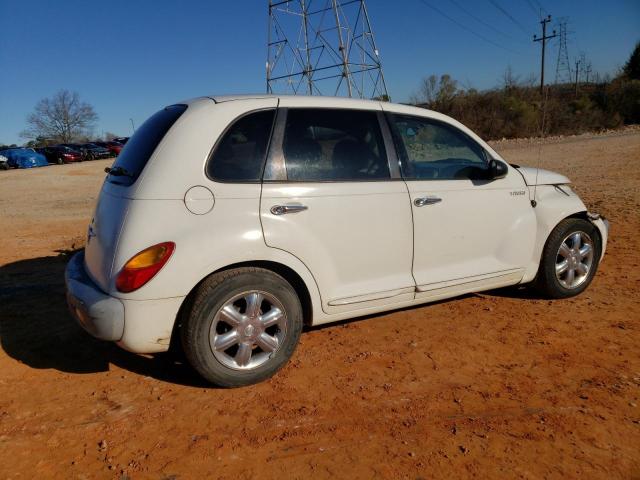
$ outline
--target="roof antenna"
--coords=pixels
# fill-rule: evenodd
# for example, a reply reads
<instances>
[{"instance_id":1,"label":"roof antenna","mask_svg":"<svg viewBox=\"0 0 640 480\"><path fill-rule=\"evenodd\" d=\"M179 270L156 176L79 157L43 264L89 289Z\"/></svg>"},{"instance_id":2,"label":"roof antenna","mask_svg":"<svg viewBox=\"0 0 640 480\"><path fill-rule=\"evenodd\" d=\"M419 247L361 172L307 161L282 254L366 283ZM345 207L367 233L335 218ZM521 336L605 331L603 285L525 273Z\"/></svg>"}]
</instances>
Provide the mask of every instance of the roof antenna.
<instances>
[{"instance_id":1,"label":"roof antenna","mask_svg":"<svg viewBox=\"0 0 640 480\"><path fill-rule=\"evenodd\" d=\"M543 92L542 99L542 114L540 124L540 138L538 146L538 152L536 168L536 174L534 188L533 199L531 200L531 204L534 209L537 205L537 200L536 196L537 192L538 178L540 168L541 158L541 153L543 142L545 138L546 111L547 107L548 93L549 87L545 87Z\"/></svg>"}]
</instances>

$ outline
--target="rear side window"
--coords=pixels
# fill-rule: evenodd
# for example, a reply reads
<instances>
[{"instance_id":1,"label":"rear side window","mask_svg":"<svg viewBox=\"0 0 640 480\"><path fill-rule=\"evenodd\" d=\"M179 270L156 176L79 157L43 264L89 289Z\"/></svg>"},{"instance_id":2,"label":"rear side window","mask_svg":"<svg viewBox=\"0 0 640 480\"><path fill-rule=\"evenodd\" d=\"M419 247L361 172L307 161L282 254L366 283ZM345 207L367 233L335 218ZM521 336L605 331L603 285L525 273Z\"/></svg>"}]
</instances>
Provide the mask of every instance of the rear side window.
<instances>
[{"instance_id":1,"label":"rear side window","mask_svg":"<svg viewBox=\"0 0 640 480\"><path fill-rule=\"evenodd\" d=\"M263 110L247 114L235 121L227 131L223 134L207 164L206 173L209 178L225 182L255 182L261 180L267 149L276 110Z\"/></svg>"},{"instance_id":2,"label":"rear side window","mask_svg":"<svg viewBox=\"0 0 640 480\"><path fill-rule=\"evenodd\" d=\"M355 110L325 109L288 109L283 147L288 181L362 181L386 179L391 178L382 136L376 112Z\"/></svg>"},{"instance_id":3,"label":"rear side window","mask_svg":"<svg viewBox=\"0 0 640 480\"><path fill-rule=\"evenodd\" d=\"M187 109L187 105L172 105L161 110L149 118L138 128L122 150L113 165L112 172L108 178L111 183L130 185L136 181L151 156L160 142L171 127L183 113Z\"/></svg>"}]
</instances>

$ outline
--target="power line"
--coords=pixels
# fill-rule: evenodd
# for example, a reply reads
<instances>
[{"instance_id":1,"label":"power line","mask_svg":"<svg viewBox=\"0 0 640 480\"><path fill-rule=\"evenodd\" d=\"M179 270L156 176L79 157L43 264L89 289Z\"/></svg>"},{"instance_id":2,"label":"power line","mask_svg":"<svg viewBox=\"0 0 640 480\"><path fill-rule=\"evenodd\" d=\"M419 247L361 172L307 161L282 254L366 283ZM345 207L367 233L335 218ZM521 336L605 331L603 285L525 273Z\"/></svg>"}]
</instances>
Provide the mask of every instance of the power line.
<instances>
[{"instance_id":1,"label":"power line","mask_svg":"<svg viewBox=\"0 0 640 480\"><path fill-rule=\"evenodd\" d=\"M521 52L516 51L499 44L491 40L479 33L456 20L436 7L432 5L425 0L420 0L424 5L433 10L437 13L443 17L447 19L461 28L471 33L477 37L490 44L497 47L515 54L521 55Z\"/></svg>"},{"instance_id":2,"label":"power line","mask_svg":"<svg viewBox=\"0 0 640 480\"><path fill-rule=\"evenodd\" d=\"M543 18L545 14L548 14L548 12L542 5L538 0L526 0L527 3L538 17L541 19Z\"/></svg>"},{"instance_id":3,"label":"power line","mask_svg":"<svg viewBox=\"0 0 640 480\"><path fill-rule=\"evenodd\" d=\"M534 13L536 15L540 17L542 16L542 12L534 6L532 0L526 0L526 2L532 10Z\"/></svg>"},{"instance_id":4,"label":"power line","mask_svg":"<svg viewBox=\"0 0 640 480\"><path fill-rule=\"evenodd\" d=\"M516 19L506 10L501 6L494 0L489 0L490 3L500 11L516 25L526 34L529 35L528 30Z\"/></svg>"},{"instance_id":5,"label":"power line","mask_svg":"<svg viewBox=\"0 0 640 480\"><path fill-rule=\"evenodd\" d=\"M455 0L448 0L452 3L457 7L464 12L469 16L474 19L478 22L494 31L495 32L503 36L512 40L518 41L508 34L494 27L494 26L478 17L474 14L466 9Z\"/></svg>"},{"instance_id":6,"label":"power line","mask_svg":"<svg viewBox=\"0 0 640 480\"><path fill-rule=\"evenodd\" d=\"M543 6L539 0L533 0L537 5L539 7L540 11L548 14L548 12Z\"/></svg>"}]
</instances>

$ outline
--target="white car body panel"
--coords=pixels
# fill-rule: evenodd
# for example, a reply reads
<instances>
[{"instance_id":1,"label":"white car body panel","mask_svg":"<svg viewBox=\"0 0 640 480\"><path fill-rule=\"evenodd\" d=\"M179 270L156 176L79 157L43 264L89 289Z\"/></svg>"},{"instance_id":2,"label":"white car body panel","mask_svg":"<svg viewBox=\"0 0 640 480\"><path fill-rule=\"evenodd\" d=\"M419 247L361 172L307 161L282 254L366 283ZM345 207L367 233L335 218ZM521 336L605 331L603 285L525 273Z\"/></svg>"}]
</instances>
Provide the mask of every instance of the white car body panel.
<instances>
[{"instance_id":1,"label":"white car body panel","mask_svg":"<svg viewBox=\"0 0 640 480\"><path fill-rule=\"evenodd\" d=\"M536 221L522 177L510 170L505 178L477 184L469 180L407 181L410 193L414 222L414 275L419 291L441 288L441 282L453 282L465 283L468 277L502 272L506 275L513 270L519 270L523 273L535 241ZM442 199L440 203L419 207L415 206L414 201L423 197L434 197Z\"/></svg>"},{"instance_id":2,"label":"white car body panel","mask_svg":"<svg viewBox=\"0 0 640 480\"><path fill-rule=\"evenodd\" d=\"M185 102L189 107L161 140L136 182L128 188L105 182L97 205L84 258L85 270L102 292L124 303L125 324L120 346L134 352L149 353L167 350L176 319L185 298L208 275L237 264L278 264L298 274L309 294L313 325L439 300L465 293L531 281L536 275L542 249L551 230L565 217L586 213L586 207L570 189L553 185L569 183L565 176L541 170L509 167L503 179L481 182L462 180L299 183L222 183L206 177L205 164L218 139L235 119L253 110L289 107L347 108L401 113L436 119L462 130L482 146L493 159L503 158L469 129L449 117L420 108L370 101L317 97L253 95L196 98ZM167 241L175 242L176 248L170 260L150 282L130 294L117 291L115 277L129 259L148 246ZM306 205L309 210L282 216L273 215L269 208L282 203ZM442 203L416 208L412 201L423 196L439 196ZM603 236L603 254L608 230L602 220L593 219ZM536 178L536 207L531 205Z\"/></svg>"},{"instance_id":3,"label":"white car body panel","mask_svg":"<svg viewBox=\"0 0 640 480\"><path fill-rule=\"evenodd\" d=\"M519 172L522 174L527 185L531 186L540 185L558 185L569 184L570 180L565 176L558 173L543 169L539 169L532 167L518 167Z\"/></svg>"},{"instance_id":4,"label":"white car body panel","mask_svg":"<svg viewBox=\"0 0 640 480\"><path fill-rule=\"evenodd\" d=\"M577 213L586 212L586 207L577 195L569 188L565 186L559 187L548 185L535 186L536 204L535 212L537 226L533 248L528 267L522 280L525 283L533 280L537 272L545 242L551 232L559 222L568 217Z\"/></svg>"},{"instance_id":5,"label":"white car body panel","mask_svg":"<svg viewBox=\"0 0 640 480\"><path fill-rule=\"evenodd\" d=\"M327 314L363 307L358 304L406 294L413 299L415 284L411 273L413 241L411 212L408 205L406 184L400 181L377 182L299 183L293 184L265 183L263 187L261 215L266 245L289 252L306 264L316 280L323 300L322 308ZM280 204L298 204L306 206L308 210L293 214L278 216L271 214L270 207Z\"/></svg>"}]
</instances>

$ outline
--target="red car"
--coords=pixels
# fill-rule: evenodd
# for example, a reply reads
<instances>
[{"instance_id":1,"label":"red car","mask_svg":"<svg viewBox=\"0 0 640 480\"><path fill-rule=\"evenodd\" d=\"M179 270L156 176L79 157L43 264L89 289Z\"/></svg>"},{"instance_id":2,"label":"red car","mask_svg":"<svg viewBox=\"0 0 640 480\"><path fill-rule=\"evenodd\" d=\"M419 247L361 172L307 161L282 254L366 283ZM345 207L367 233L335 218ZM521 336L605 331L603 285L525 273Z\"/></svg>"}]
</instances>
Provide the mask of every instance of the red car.
<instances>
[{"instance_id":1,"label":"red car","mask_svg":"<svg viewBox=\"0 0 640 480\"><path fill-rule=\"evenodd\" d=\"M123 147L123 145L117 142L113 141L109 141L105 142L100 141L98 142L91 142L94 144L108 149L113 155L117 157L120 153Z\"/></svg>"},{"instance_id":2,"label":"red car","mask_svg":"<svg viewBox=\"0 0 640 480\"><path fill-rule=\"evenodd\" d=\"M58 145L54 146L49 146L36 149L36 151L44 155L49 163L54 163L61 164L65 163L78 162L82 161L82 157L81 153L67 146Z\"/></svg>"}]
</instances>

